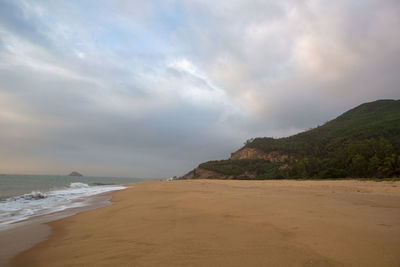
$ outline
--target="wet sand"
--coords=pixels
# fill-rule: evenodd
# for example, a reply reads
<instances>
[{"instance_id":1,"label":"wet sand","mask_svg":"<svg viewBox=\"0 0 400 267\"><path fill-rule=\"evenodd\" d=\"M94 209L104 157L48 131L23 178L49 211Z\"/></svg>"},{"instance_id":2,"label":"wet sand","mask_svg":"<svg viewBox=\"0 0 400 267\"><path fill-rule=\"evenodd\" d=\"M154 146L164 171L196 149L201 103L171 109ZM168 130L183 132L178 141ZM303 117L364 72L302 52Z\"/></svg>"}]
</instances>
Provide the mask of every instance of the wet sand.
<instances>
[{"instance_id":1,"label":"wet sand","mask_svg":"<svg viewBox=\"0 0 400 267\"><path fill-rule=\"evenodd\" d=\"M53 231L47 240L20 254L11 261L16 266L243 266L400 266L400 182L345 181L252 181L183 180L174 181L138 183L125 190L112 193L114 205L90 211L49 223Z\"/></svg>"},{"instance_id":2,"label":"wet sand","mask_svg":"<svg viewBox=\"0 0 400 267\"><path fill-rule=\"evenodd\" d=\"M32 247L36 244L47 239L47 238L51 232L51 228L45 223L77 214L89 210L107 206L111 204L110 199L111 197L106 194L100 194L87 198L84 202L84 206L80 207L72 208L53 213L35 217L9 225L6 229L0 229L0 266L9 266L9 261L18 254Z\"/></svg>"},{"instance_id":3,"label":"wet sand","mask_svg":"<svg viewBox=\"0 0 400 267\"><path fill-rule=\"evenodd\" d=\"M11 258L17 255L17 254L30 248L41 241L45 240L51 232L51 228L45 224L37 223L25 225L3 231L0 232L0 266L8 266L8 263Z\"/></svg>"}]
</instances>

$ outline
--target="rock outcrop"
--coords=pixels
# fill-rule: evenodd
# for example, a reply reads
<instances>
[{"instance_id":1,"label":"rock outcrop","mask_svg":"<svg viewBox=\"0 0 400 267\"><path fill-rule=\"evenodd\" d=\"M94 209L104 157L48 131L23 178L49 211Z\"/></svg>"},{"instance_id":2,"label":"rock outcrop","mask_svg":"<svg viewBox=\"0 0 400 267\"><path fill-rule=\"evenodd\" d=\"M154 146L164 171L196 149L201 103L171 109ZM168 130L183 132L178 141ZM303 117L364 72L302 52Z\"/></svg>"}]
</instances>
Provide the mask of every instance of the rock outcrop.
<instances>
[{"instance_id":1,"label":"rock outcrop","mask_svg":"<svg viewBox=\"0 0 400 267\"><path fill-rule=\"evenodd\" d=\"M70 176L79 177L83 176L83 175L75 171L74 171L72 172L67 176Z\"/></svg>"},{"instance_id":2,"label":"rock outcrop","mask_svg":"<svg viewBox=\"0 0 400 267\"><path fill-rule=\"evenodd\" d=\"M284 163L285 161L294 157L293 155L282 153L283 152L274 151L267 153L261 150L256 148L251 148L245 147L231 154L229 160L233 160L258 159L267 160L271 162L280 163ZM179 179L254 179L257 177L256 172L247 171L237 176L231 175L227 175L210 170L198 167L181 177ZM282 169L287 168L289 164L284 164L279 168Z\"/></svg>"},{"instance_id":3,"label":"rock outcrop","mask_svg":"<svg viewBox=\"0 0 400 267\"><path fill-rule=\"evenodd\" d=\"M232 160L249 159L261 159L268 160L272 162L283 162L288 159L292 159L292 155L286 154L276 151L274 151L267 153L261 150L256 148L251 148L245 147L233 153L231 153L231 155L230 159Z\"/></svg>"}]
</instances>

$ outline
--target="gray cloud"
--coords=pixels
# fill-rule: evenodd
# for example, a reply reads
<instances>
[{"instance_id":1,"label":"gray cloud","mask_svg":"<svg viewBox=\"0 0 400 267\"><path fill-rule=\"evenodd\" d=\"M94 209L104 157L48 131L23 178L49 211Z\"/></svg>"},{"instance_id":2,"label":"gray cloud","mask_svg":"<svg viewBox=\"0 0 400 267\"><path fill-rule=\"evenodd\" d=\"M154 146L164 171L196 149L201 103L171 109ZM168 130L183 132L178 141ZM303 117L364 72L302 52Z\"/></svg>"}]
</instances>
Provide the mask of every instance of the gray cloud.
<instances>
[{"instance_id":1,"label":"gray cloud","mask_svg":"<svg viewBox=\"0 0 400 267\"><path fill-rule=\"evenodd\" d=\"M396 1L367 0L362 2L334 1L191 1L132 1L5 1L0 2L0 143L0 172L66 173L75 168L86 174L146 177L162 177L182 174L204 160L226 158L248 138L256 136L285 136L318 125L363 102L384 98L399 98L400 40L400 4Z\"/></svg>"}]
</instances>

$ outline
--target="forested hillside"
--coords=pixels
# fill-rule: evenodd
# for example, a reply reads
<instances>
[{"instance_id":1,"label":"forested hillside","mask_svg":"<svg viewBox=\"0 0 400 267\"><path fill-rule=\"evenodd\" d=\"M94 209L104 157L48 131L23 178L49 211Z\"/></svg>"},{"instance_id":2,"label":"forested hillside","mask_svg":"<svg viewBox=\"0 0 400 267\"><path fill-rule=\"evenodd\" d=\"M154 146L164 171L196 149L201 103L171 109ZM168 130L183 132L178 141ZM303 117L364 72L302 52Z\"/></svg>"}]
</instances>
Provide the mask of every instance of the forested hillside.
<instances>
[{"instance_id":1,"label":"forested hillside","mask_svg":"<svg viewBox=\"0 0 400 267\"><path fill-rule=\"evenodd\" d=\"M235 153L252 149L252 153L259 151L258 159L253 157L216 161L212 161L200 164L197 171L206 170L220 174L221 178L240 179L267 179L290 178L312 178L377 177L400 177L400 100L379 100L374 102L363 104L346 112L337 118L313 129L285 138L257 138L246 141L244 148ZM285 160L279 161L272 161L267 158L272 153L286 155ZM196 178L196 171L191 172L185 176L188 178Z\"/></svg>"}]
</instances>

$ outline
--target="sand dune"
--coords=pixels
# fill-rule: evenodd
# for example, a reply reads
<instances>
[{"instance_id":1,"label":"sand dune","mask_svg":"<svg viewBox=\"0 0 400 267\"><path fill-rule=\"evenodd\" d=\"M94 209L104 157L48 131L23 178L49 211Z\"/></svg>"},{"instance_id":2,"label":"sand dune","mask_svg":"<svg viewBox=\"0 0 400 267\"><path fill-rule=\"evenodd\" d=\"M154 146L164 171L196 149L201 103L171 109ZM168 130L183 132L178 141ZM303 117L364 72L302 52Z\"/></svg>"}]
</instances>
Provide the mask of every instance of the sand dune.
<instances>
[{"instance_id":1,"label":"sand dune","mask_svg":"<svg viewBox=\"0 0 400 267\"><path fill-rule=\"evenodd\" d=\"M320 181L249 181L185 180L187 181L151 182L135 184L126 190L112 193L114 205L86 212L50 223L53 231L49 239L14 258L12 263L17 266L215 266L400 266L400 182Z\"/></svg>"}]
</instances>

